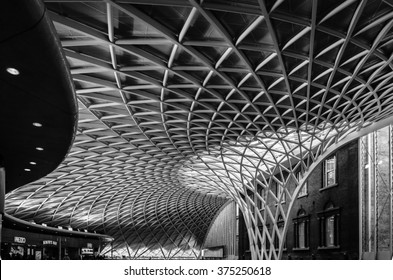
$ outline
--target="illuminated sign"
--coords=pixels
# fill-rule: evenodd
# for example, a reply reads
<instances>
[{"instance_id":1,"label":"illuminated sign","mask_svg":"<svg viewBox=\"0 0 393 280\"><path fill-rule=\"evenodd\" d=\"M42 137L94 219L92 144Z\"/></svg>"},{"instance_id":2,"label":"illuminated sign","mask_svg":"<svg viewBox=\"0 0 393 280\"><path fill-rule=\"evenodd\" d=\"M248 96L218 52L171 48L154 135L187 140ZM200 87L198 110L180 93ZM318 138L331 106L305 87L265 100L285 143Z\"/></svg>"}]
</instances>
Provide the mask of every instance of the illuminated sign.
<instances>
[{"instance_id":1,"label":"illuminated sign","mask_svg":"<svg viewBox=\"0 0 393 280\"><path fill-rule=\"evenodd\" d=\"M224 257L224 248L222 247L213 247L205 249L202 251L202 255L204 258L213 259L219 259Z\"/></svg>"},{"instance_id":2,"label":"illuminated sign","mask_svg":"<svg viewBox=\"0 0 393 280\"><path fill-rule=\"evenodd\" d=\"M52 245L57 246L57 241L49 240L43 240L43 245Z\"/></svg>"},{"instance_id":3,"label":"illuminated sign","mask_svg":"<svg viewBox=\"0 0 393 280\"><path fill-rule=\"evenodd\" d=\"M82 255L93 255L93 249L89 248L81 248L81 251Z\"/></svg>"},{"instance_id":4,"label":"illuminated sign","mask_svg":"<svg viewBox=\"0 0 393 280\"><path fill-rule=\"evenodd\" d=\"M16 237L15 235L14 240L14 242L19 243L26 243L26 238L22 237Z\"/></svg>"}]
</instances>

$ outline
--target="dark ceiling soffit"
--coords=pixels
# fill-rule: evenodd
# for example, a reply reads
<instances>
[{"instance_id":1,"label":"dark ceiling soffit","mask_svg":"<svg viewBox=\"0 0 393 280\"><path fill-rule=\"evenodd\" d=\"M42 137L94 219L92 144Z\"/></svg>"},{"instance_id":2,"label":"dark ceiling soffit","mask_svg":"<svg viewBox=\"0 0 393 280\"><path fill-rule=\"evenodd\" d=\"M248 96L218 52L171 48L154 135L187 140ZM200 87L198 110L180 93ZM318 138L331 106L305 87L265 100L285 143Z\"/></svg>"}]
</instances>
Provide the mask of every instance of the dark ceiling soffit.
<instances>
[{"instance_id":1,"label":"dark ceiling soffit","mask_svg":"<svg viewBox=\"0 0 393 280\"><path fill-rule=\"evenodd\" d=\"M0 140L0 163L6 168L6 192L39 179L51 172L61 163L69 151L76 133L78 114L77 101L73 83L66 59L52 22L47 15L46 7L39 1L18 1L6 0L0 12L1 22L6 23L0 32L0 50L2 54L2 59L0 73L0 89L2 93L0 97L0 126L2 133ZM19 70L19 75L13 75L6 71L9 67ZM32 123L39 123L43 127L37 127Z\"/></svg>"}]
</instances>

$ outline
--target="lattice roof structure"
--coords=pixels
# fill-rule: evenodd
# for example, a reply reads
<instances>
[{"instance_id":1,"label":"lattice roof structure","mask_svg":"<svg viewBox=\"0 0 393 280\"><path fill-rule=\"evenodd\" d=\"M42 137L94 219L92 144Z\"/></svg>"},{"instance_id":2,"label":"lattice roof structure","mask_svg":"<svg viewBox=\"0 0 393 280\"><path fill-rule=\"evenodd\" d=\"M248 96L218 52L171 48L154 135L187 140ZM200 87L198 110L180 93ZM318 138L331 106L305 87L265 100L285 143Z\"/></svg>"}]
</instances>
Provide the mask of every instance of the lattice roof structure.
<instances>
[{"instance_id":1,"label":"lattice roof structure","mask_svg":"<svg viewBox=\"0 0 393 280\"><path fill-rule=\"evenodd\" d=\"M276 225L271 232L258 230L258 222L265 224L266 217L255 214L259 204L271 198L279 202L286 192L287 202L293 200L315 164L337 145L358 132L392 121L393 105L393 5L392 1L243 0L239 1L113 0L90 0L82 1L48 0L45 4L61 41L75 85L79 106L78 132L70 153L57 170L42 179L6 194L6 211L19 218L55 225L67 225L76 228L98 231L115 237L114 247L121 253L134 257L196 257L210 223L215 215L228 199L236 200L245 215L247 225L255 230L251 236L253 258L280 258L280 253L259 248L258 241L271 243L276 234L282 240ZM274 220L288 215L281 207L264 213ZM273 182L278 182L283 189L278 197L268 190ZM300 186L291 194L285 187L292 177ZM298 169L303 173L301 179L282 174L294 174ZM258 190L263 187L269 195L263 197Z\"/></svg>"}]
</instances>

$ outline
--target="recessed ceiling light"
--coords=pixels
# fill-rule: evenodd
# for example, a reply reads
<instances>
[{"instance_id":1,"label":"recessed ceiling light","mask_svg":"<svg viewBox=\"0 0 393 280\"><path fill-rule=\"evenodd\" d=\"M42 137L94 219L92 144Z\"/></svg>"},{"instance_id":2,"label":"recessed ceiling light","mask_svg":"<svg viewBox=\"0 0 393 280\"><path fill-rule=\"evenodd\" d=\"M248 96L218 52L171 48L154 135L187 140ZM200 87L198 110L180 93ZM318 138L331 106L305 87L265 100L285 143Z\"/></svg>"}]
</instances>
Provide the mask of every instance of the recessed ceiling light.
<instances>
[{"instance_id":1,"label":"recessed ceiling light","mask_svg":"<svg viewBox=\"0 0 393 280\"><path fill-rule=\"evenodd\" d=\"M34 161L30 162L31 165L36 165L36 162L32 162Z\"/></svg>"},{"instance_id":2,"label":"recessed ceiling light","mask_svg":"<svg viewBox=\"0 0 393 280\"><path fill-rule=\"evenodd\" d=\"M26 170L24 171L30 172L31 170L27 168L23 170Z\"/></svg>"},{"instance_id":3,"label":"recessed ceiling light","mask_svg":"<svg viewBox=\"0 0 393 280\"><path fill-rule=\"evenodd\" d=\"M6 69L7 72L12 75L16 75L15 76L20 74L19 70L15 68L10 67Z\"/></svg>"},{"instance_id":4,"label":"recessed ceiling light","mask_svg":"<svg viewBox=\"0 0 393 280\"><path fill-rule=\"evenodd\" d=\"M36 147L36 150L41 151L45 150L41 147Z\"/></svg>"},{"instance_id":5,"label":"recessed ceiling light","mask_svg":"<svg viewBox=\"0 0 393 280\"><path fill-rule=\"evenodd\" d=\"M37 122L35 122L32 124L36 127L42 127L42 124Z\"/></svg>"}]
</instances>

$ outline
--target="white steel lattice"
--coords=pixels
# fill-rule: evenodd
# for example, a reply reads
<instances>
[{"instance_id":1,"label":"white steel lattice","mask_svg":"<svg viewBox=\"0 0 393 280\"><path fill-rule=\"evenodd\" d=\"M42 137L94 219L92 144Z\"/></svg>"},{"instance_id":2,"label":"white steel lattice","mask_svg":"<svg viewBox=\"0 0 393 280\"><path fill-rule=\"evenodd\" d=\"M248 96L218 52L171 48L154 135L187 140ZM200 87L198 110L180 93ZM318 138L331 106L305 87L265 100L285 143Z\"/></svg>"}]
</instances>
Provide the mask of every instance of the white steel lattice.
<instances>
[{"instance_id":1,"label":"white steel lattice","mask_svg":"<svg viewBox=\"0 0 393 280\"><path fill-rule=\"evenodd\" d=\"M210 221L228 199L236 200L244 214L249 233L253 259L275 259L281 257L291 207L307 177L319 161L346 139L389 119L393 111L393 54L393 9L391 1L284 1L243 0L239 1L185 1L165 0L75 1L47 0L46 4L61 41L71 69L79 102L79 128L71 152L55 172L36 182L20 188L7 195L6 212L21 218L54 225L66 225L100 231L115 237L114 247L134 258L150 255L157 257L196 257ZM298 185L291 192L287 187L291 181ZM284 198L289 206L285 211L281 205ZM278 228L279 217L284 225L284 230ZM269 201L275 202L277 207L267 207Z\"/></svg>"}]
</instances>

